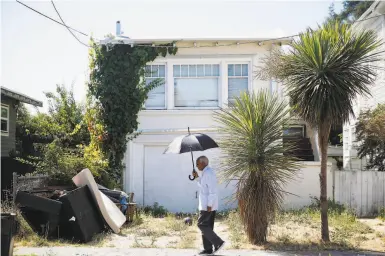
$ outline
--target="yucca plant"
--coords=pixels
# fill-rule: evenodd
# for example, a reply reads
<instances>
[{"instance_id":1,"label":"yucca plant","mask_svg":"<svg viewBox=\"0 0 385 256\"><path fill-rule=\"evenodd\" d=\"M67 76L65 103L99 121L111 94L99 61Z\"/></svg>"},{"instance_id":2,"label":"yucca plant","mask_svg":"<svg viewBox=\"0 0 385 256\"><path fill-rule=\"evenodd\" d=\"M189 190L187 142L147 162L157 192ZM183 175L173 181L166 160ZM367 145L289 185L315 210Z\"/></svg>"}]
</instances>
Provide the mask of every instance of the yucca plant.
<instances>
[{"instance_id":1,"label":"yucca plant","mask_svg":"<svg viewBox=\"0 0 385 256\"><path fill-rule=\"evenodd\" d=\"M282 142L283 128L289 124L289 108L286 102L280 101L278 97L262 90L259 94L244 93L226 108L216 112L214 116L219 125L220 136L219 143L223 154L220 172L223 178L228 181L237 179L237 191L235 195L239 205L239 212L249 240L252 244L258 244L266 241L268 226L282 202L285 194L284 188L286 183L293 179L297 170L299 170L299 162L294 157L290 156L293 149L291 145Z\"/></svg>"},{"instance_id":2,"label":"yucca plant","mask_svg":"<svg viewBox=\"0 0 385 256\"><path fill-rule=\"evenodd\" d=\"M292 42L288 52L276 51L264 60L264 65L258 73L260 77L274 78L284 83L291 101L295 108L297 115L317 130L321 161L320 182L321 233L323 241L329 241L327 193L327 160L328 140L331 127L333 125L347 122L350 116L354 115L353 108L353 102L358 95L370 95L369 85L374 81L376 74L376 62L380 60L380 53L378 49L382 43L378 40L375 32L361 30L354 32L349 25L340 23L336 21L332 21L321 26L316 30L309 29Z\"/></svg>"}]
</instances>

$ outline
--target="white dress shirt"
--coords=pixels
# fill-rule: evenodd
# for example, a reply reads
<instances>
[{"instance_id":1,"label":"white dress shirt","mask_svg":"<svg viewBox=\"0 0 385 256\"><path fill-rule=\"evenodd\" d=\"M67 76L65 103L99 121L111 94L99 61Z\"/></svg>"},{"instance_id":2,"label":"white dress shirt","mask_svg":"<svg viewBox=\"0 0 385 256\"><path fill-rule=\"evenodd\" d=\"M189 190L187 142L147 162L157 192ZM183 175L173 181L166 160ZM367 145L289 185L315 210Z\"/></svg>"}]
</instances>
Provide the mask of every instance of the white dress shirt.
<instances>
[{"instance_id":1,"label":"white dress shirt","mask_svg":"<svg viewBox=\"0 0 385 256\"><path fill-rule=\"evenodd\" d=\"M208 166L206 166L203 170L202 175L196 180L198 180L199 192L199 211L207 211L207 207L210 206L212 211L214 211L218 210L218 204L217 183L217 179L213 169Z\"/></svg>"}]
</instances>

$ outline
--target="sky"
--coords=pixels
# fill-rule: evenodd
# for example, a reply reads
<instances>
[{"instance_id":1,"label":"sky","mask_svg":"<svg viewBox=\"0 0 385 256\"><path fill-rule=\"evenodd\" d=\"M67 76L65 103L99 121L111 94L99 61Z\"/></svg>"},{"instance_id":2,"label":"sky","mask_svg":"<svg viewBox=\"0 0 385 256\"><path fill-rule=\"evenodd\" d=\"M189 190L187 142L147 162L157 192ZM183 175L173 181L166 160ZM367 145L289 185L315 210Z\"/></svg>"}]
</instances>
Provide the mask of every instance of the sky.
<instances>
[{"instance_id":1,"label":"sky","mask_svg":"<svg viewBox=\"0 0 385 256\"><path fill-rule=\"evenodd\" d=\"M328 14L328 9L331 3L335 2L335 8L337 12L341 9L341 2L327 1L282 1L234 0L164 0L160 1L150 0L106 0L102 1L80 0L64 1L54 0L56 7L66 24L96 38L100 38L109 33L115 33L115 22L120 19L125 36L132 38L256 38L277 37L294 35L308 27L315 27L324 21ZM15 1L0 0L0 15L1 29L0 33L1 85L34 98L43 102L44 106L40 111L46 112L48 105L43 92L53 92L58 84L63 84L68 88L73 87L75 98L81 102L85 100L88 65L88 48L77 41L65 27L59 25L28 9ZM20 0L27 5L57 20L59 19L50 1L36 1ZM88 43L89 37L78 35L79 39L84 43Z\"/></svg>"}]
</instances>

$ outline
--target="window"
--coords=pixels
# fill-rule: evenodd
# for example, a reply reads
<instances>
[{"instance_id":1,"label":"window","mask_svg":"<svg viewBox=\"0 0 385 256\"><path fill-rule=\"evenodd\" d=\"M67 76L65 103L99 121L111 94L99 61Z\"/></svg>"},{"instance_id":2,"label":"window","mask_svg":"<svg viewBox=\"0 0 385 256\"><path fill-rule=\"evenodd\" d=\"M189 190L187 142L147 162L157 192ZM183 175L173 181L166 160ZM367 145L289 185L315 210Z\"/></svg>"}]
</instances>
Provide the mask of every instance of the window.
<instances>
[{"instance_id":1,"label":"window","mask_svg":"<svg viewBox=\"0 0 385 256\"><path fill-rule=\"evenodd\" d=\"M291 127L285 128L283 132L283 136L286 137L304 137L304 126L293 126Z\"/></svg>"},{"instance_id":2,"label":"window","mask_svg":"<svg viewBox=\"0 0 385 256\"><path fill-rule=\"evenodd\" d=\"M249 77L248 79L249 73L249 69L248 64L228 64L228 98L229 102L234 101L235 97L239 97L241 93L248 90L248 85Z\"/></svg>"},{"instance_id":3,"label":"window","mask_svg":"<svg viewBox=\"0 0 385 256\"><path fill-rule=\"evenodd\" d=\"M173 65L174 89L174 103L175 107L218 107L218 86L220 73L219 68L219 64L208 64L202 65Z\"/></svg>"},{"instance_id":4,"label":"window","mask_svg":"<svg viewBox=\"0 0 385 256\"><path fill-rule=\"evenodd\" d=\"M9 106L5 105L1 105L1 134L5 136L8 136L9 130Z\"/></svg>"},{"instance_id":5,"label":"window","mask_svg":"<svg viewBox=\"0 0 385 256\"><path fill-rule=\"evenodd\" d=\"M151 90L148 94L148 98L145 103L145 107L148 109L164 109L165 107L165 82L166 72L165 65L147 65L146 67L145 78L146 85L148 85L152 82L158 79L162 81L160 85Z\"/></svg>"}]
</instances>

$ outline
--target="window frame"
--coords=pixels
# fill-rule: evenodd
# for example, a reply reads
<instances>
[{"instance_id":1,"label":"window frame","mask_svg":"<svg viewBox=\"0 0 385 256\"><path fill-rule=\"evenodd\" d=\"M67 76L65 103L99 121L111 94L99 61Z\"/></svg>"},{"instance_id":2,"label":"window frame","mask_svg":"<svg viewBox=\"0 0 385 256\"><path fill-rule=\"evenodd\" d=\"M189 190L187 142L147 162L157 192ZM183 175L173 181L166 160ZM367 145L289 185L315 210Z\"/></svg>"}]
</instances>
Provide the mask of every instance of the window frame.
<instances>
[{"instance_id":1,"label":"window frame","mask_svg":"<svg viewBox=\"0 0 385 256\"><path fill-rule=\"evenodd\" d=\"M253 77L252 75L254 63L253 55L230 55L226 54L218 56L201 54L199 55L187 53L179 55L179 53L175 56L159 57L153 62L149 62L145 65L166 65L165 92L165 97L166 105L165 109L157 109L143 108L142 113L172 113L168 111L194 111L215 110L227 107L228 99L228 69L227 64L249 64L248 92L253 91ZM203 64L219 64L218 99L218 107L175 107L174 82L173 69L173 65L200 65Z\"/></svg>"},{"instance_id":2,"label":"window frame","mask_svg":"<svg viewBox=\"0 0 385 256\"><path fill-rule=\"evenodd\" d=\"M229 59L229 61L224 62L225 66L224 68L226 72L225 76L226 84L226 96L224 97L226 105L227 103L228 105L230 101L229 94L229 79L232 78L244 78L247 76L229 76L228 70L228 66L231 65L235 65L239 64L242 65L247 64L248 66L248 71L247 82L248 80L247 88L247 92L251 92L253 88L252 87L252 75L251 77L252 69L252 62L250 61L235 61L237 60L231 61Z\"/></svg>"},{"instance_id":3,"label":"window frame","mask_svg":"<svg viewBox=\"0 0 385 256\"><path fill-rule=\"evenodd\" d=\"M220 109L222 104L221 99L222 94L221 90L222 86L222 78L224 75L222 71L222 64L220 59L215 60L211 59L199 60L201 59L193 60L189 59L186 59L175 62L171 62L169 63L171 71L172 81L169 85L173 87L172 101L173 103L172 107L176 110L188 110L192 109L203 110L211 110ZM174 92L175 88L175 79L205 79L208 78L218 78L217 91L218 106L191 106L183 107L175 106L175 96ZM186 65L190 66L191 65L219 65L219 76L209 76L197 77L199 76L191 77L174 77L174 65L180 65L178 66Z\"/></svg>"},{"instance_id":4,"label":"window frame","mask_svg":"<svg viewBox=\"0 0 385 256\"><path fill-rule=\"evenodd\" d=\"M147 107L146 108L145 101L143 105L146 111L147 110L163 110L167 109L167 86L168 78L167 80L168 73L168 67L167 63L157 62L152 63L151 61L151 63L147 63L146 66L161 66L159 65L165 66L165 76L163 77L148 77L144 76L144 81L146 84L146 79L149 78L153 78L157 79L162 78L165 80L163 86L165 87L164 100L164 106L160 107Z\"/></svg>"},{"instance_id":5,"label":"window frame","mask_svg":"<svg viewBox=\"0 0 385 256\"><path fill-rule=\"evenodd\" d=\"M9 109L10 111L9 105L3 104L1 104L1 108L6 108L7 110L7 117L5 118L1 116L1 120L6 120L7 122L7 131L2 131L1 129L1 136L7 136L8 138L9 134L9 118L10 120L9 115L10 117Z\"/></svg>"}]
</instances>

